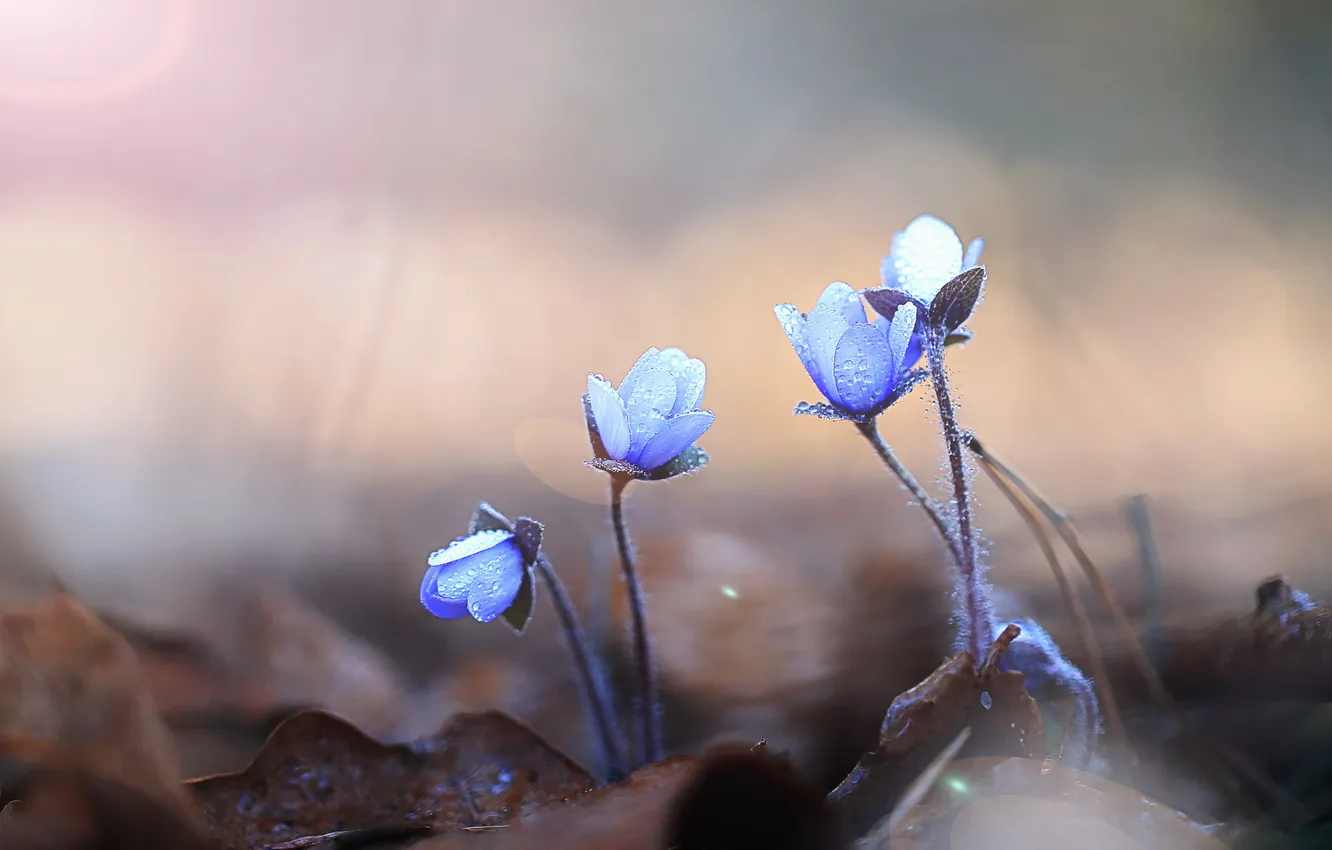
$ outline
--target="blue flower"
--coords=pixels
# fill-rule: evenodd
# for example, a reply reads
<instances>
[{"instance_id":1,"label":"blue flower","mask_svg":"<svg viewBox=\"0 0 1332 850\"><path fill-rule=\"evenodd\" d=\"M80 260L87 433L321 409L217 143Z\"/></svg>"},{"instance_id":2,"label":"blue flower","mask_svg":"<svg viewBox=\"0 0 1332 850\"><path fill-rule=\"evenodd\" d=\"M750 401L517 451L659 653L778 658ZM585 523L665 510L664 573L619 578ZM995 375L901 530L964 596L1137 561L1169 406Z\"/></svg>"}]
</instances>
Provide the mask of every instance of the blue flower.
<instances>
[{"instance_id":1,"label":"blue flower","mask_svg":"<svg viewBox=\"0 0 1332 850\"><path fill-rule=\"evenodd\" d=\"M834 282L825 289L813 310L804 315L792 304L777 305L775 312L802 363L819 390L844 417L863 418L876 415L908 392L918 380L908 372L921 355L921 340L917 330L917 305L908 301L897 307L891 318L880 316L870 323L859 295L846 283Z\"/></svg>"},{"instance_id":2,"label":"blue flower","mask_svg":"<svg viewBox=\"0 0 1332 850\"><path fill-rule=\"evenodd\" d=\"M928 305L946 283L959 275L963 270L977 266L984 247L984 239L976 238L968 245L964 254L962 242L954 229L936 216L923 215L916 218L894 236L890 253L882 260L880 269L883 287L902 291L921 304Z\"/></svg>"},{"instance_id":3,"label":"blue flower","mask_svg":"<svg viewBox=\"0 0 1332 850\"><path fill-rule=\"evenodd\" d=\"M706 455L692 445L712 426L715 416L713 412L698 409L705 388L706 370L702 361L689 357L677 347L661 350L650 348L635 364L617 389L598 374L588 375L588 393L584 398L590 433L597 460L590 464L609 472L639 478L662 478L694 470L706 462Z\"/></svg>"},{"instance_id":4,"label":"blue flower","mask_svg":"<svg viewBox=\"0 0 1332 850\"><path fill-rule=\"evenodd\" d=\"M972 335L960 326L972 313L982 294L985 280L985 269L977 265L984 246L983 239L974 239L964 253L961 240L950 226L933 216L923 214L894 236L890 254L881 262L882 287L865 291L863 296L881 316L891 319L896 309L907 302L917 306L917 332L923 341L927 329L940 332L945 345L966 342Z\"/></svg>"},{"instance_id":5,"label":"blue flower","mask_svg":"<svg viewBox=\"0 0 1332 850\"><path fill-rule=\"evenodd\" d=\"M529 562L512 531L492 528L474 532L433 553L428 560L428 568L421 584L421 602L432 614L443 619L455 619L470 615L479 622L492 622L512 607L525 583L529 582Z\"/></svg>"}]
</instances>

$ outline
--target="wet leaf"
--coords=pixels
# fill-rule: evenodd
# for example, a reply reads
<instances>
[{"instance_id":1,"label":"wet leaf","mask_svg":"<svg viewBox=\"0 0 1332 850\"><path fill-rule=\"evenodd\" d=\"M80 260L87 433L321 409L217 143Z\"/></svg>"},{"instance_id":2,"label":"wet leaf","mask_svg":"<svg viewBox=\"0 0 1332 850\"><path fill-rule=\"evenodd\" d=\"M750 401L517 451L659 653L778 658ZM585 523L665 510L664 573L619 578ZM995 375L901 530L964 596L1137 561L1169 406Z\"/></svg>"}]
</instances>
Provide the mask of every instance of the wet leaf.
<instances>
[{"instance_id":1,"label":"wet leaf","mask_svg":"<svg viewBox=\"0 0 1332 850\"><path fill-rule=\"evenodd\" d=\"M487 502L481 501L475 510L468 527L468 536L480 531L491 530L498 530L513 531L513 525L510 520Z\"/></svg>"},{"instance_id":2,"label":"wet leaf","mask_svg":"<svg viewBox=\"0 0 1332 850\"><path fill-rule=\"evenodd\" d=\"M970 341L973 337L972 333L965 328L959 327L948 333L944 341L945 346L951 346L964 344Z\"/></svg>"},{"instance_id":3,"label":"wet leaf","mask_svg":"<svg viewBox=\"0 0 1332 850\"><path fill-rule=\"evenodd\" d=\"M644 480L664 480L678 476L691 474L700 470L711 460L705 450L697 446L691 446L663 465L647 472Z\"/></svg>"},{"instance_id":4,"label":"wet leaf","mask_svg":"<svg viewBox=\"0 0 1332 850\"><path fill-rule=\"evenodd\" d=\"M1090 850L1225 850L1225 845L1203 828L1180 813L1143 796L1140 792L1096 775L1046 760L989 757L955 761L943 772L932 793L904 818L890 837L893 850L1039 850L1074 847Z\"/></svg>"},{"instance_id":5,"label":"wet leaf","mask_svg":"<svg viewBox=\"0 0 1332 850\"><path fill-rule=\"evenodd\" d=\"M571 797L594 787L597 780L522 724L498 712L454 716L439 734L410 745L387 745L374 740L334 715L314 710L293 716L278 727L248 769L242 772L197 780L186 784L199 801L211 833L226 850L246 850L342 830L417 825L447 830L505 823L526 805Z\"/></svg>"},{"instance_id":6,"label":"wet leaf","mask_svg":"<svg viewBox=\"0 0 1332 850\"><path fill-rule=\"evenodd\" d=\"M666 846L663 841L674 801L696 773L699 761L690 755L668 759L640 769L622 782L592 790L569 801L546 804L529 809L506 824L472 831L457 831L413 844L413 850L464 850L469 847L490 850L563 850L568 847L583 850L642 850Z\"/></svg>"},{"instance_id":7,"label":"wet leaf","mask_svg":"<svg viewBox=\"0 0 1332 850\"><path fill-rule=\"evenodd\" d=\"M524 633L531 619L535 603L534 582L531 567L525 567L523 571L522 580L514 600L501 616L503 620L515 633L520 634Z\"/></svg>"},{"instance_id":8,"label":"wet leaf","mask_svg":"<svg viewBox=\"0 0 1332 850\"><path fill-rule=\"evenodd\" d=\"M862 294L865 299L877 313L891 323L898 308L908 303L918 303L905 290L885 287L865 290Z\"/></svg>"},{"instance_id":9,"label":"wet leaf","mask_svg":"<svg viewBox=\"0 0 1332 850\"><path fill-rule=\"evenodd\" d=\"M930 326L937 328L942 328L946 334L957 329L969 318L981 296L986 278L985 267L979 266L964 271L943 285L930 304L928 315Z\"/></svg>"},{"instance_id":10,"label":"wet leaf","mask_svg":"<svg viewBox=\"0 0 1332 850\"><path fill-rule=\"evenodd\" d=\"M539 553L544 535L544 526L539 522L528 517L520 517L514 522L512 530L515 536L515 541L523 555L525 562L530 564L535 562Z\"/></svg>"},{"instance_id":11,"label":"wet leaf","mask_svg":"<svg viewBox=\"0 0 1332 850\"><path fill-rule=\"evenodd\" d=\"M1044 756L1044 725L1037 703L1024 691L1022 674L998 669L1004 652L1018 633L1017 626L1010 626L995 642L978 668L969 652L959 653L935 670L928 678L894 700L882 723L877 749L864 755L848 776L829 796L842 809L854 834L863 834L896 802L910 783L930 766L931 761L966 728L972 729L961 755Z\"/></svg>"}]
</instances>

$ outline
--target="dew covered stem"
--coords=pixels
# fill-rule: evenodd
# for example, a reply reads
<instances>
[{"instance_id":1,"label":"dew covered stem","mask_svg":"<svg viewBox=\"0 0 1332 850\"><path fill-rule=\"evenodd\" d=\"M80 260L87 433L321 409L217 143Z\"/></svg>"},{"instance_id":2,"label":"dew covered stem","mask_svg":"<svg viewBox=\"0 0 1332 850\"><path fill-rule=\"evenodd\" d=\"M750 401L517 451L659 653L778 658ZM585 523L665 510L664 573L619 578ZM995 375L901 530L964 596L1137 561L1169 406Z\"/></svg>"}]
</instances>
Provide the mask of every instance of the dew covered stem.
<instances>
[{"instance_id":1,"label":"dew covered stem","mask_svg":"<svg viewBox=\"0 0 1332 850\"><path fill-rule=\"evenodd\" d=\"M882 438L877 429L877 419L871 418L863 422L856 423L857 430L865 437L888 469L896 475L902 484L928 516L946 545L959 569L964 571L963 556L958 544L950 532L939 505L932 499L912 473L903 466L890 447Z\"/></svg>"},{"instance_id":2,"label":"dew covered stem","mask_svg":"<svg viewBox=\"0 0 1332 850\"><path fill-rule=\"evenodd\" d=\"M650 764L660 759L662 748L660 725L657 713L657 693L655 671L651 658L645 618L645 605L641 586L635 569L632 548L623 514L622 494L630 479L612 474L610 489L611 514L627 591L632 624L634 660L638 690L636 701L640 724L640 746L643 764Z\"/></svg>"},{"instance_id":3,"label":"dew covered stem","mask_svg":"<svg viewBox=\"0 0 1332 850\"><path fill-rule=\"evenodd\" d=\"M958 591L961 597L964 635L966 647L976 659L983 658L995 631L988 590L980 570L976 550L976 542L970 514L970 496L961 434L951 398L947 373L944 363L944 332L941 326L927 330L925 347L938 407L954 491L960 561Z\"/></svg>"},{"instance_id":4,"label":"dew covered stem","mask_svg":"<svg viewBox=\"0 0 1332 850\"><path fill-rule=\"evenodd\" d=\"M606 686L590 650L588 641L579 623L575 609L562 582L544 553L540 553L535 563L535 568L550 589L552 603L561 622L570 651L573 656L585 702L591 714L610 781L617 781L627 775L625 762L620 747L619 731Z\"/></svg>"}]
</instances>

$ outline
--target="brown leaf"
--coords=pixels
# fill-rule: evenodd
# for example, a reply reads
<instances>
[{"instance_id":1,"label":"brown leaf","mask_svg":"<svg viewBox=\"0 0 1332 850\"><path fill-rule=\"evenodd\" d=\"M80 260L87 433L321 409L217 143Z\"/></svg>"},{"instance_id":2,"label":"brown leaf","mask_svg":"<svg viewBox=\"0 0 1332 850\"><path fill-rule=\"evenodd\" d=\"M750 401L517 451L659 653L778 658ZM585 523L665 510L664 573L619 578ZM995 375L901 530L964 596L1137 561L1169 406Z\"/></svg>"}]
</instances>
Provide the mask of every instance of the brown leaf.
<instances>
[{"instance_id":1,"label":"brown leaf","mask_svg":"<svg viewBox=\"0 0 1332 850\"><path fill-rule=\"evenodd\" d=\"M317 706L345 717L370 734L385 737L393 735L403 719L406 693L398 668L372 645L347 633L341 626L293 595L271 590L256 595L246 613L240 665L252 689L266 696L273 704Z\"/></svg>"},{"instance_id":2,"label":"brown leaf","mask_svg":"<svg viewBox=\"0 0 1332 850\"><path fill-rule=\"evenodd\" d=\"M967 728L972 731L961 755L1044 756L1044 724L1038 706L1025 691L1021 674L997 669L1004 652L1019 632L1012 624L995 642L979 668L969 652L960 653L936 669L927 679L895 699L884 718L877 749L864 755L848 777L829 795L843 811L854 834L862 834L889 809L916 776L926 769L937 754Z\"/></svg>"},{"instance_id":3,"label":"brown leaf","mask_svg":"<svg viewBox=\"0 0 1332 850\"><path fill-rule=\"evenodd\" d=\"M622 782L592 790L569 801L538 806L495 828L453 833L428 839L413 846L414 850L468 850L479 847L491 850L641 850L663 846L673 802L696 774L699 761L690 755L667 759L640 769Z\"/></svg>"},{"instance_id":4,"label":"brown leaf","mask_svg":"<svg viewBox=\"0 0 1332 850\"><path fill-rule=\"evenodd\" d=\"M1259 702L1281 700L1332 701L1332 607L1314 603L1277 576L1263 581L1255 591L1257 604L1250 614L1221 617L1203 626L1166 627L1153 640L1159 654L1157 669L1167 692L1178 703L1231 702ZM1150 692L1129 655L1115 653L1106 659L1116 692L1129 702L1150 699Z\"/></svg>"},{"instance_id":5,"label":"brown leaf","mask_svg":"<svg viewBox=\"0 0 1332 850\"><path fill-rule=\"evenodd\" d=\"M1109 779L1050 761L1018 758L975 758L951 763L931 794L905 817L890 838L893 850L993 850L1077 847L1098 850L1225 850L1225 845L1185 816Z\"/></svg>"},{"instance_id":6,"label":"brown leaf","mask_svg":"<svg viewBox=\"0 0 1332 850\"><path fill-rule=\"evenodd\" d=\"M578 795L595 786L597 780L522 724L498 712L454 716L439 734L412 745L384 745L339 718L321 711L306 711L289 718L276 729L252 764L243 772L207 778L188 783L202 807L211 832L227 850L245 850L346 829L415 824L447 829L503 824L524 806Z\"/></svg>"},{"instance_id":7,"label":"brown leaf","mask_svg":"<svg viewBox=\"0 0 1332 850\"><path fill-rule=\"evenodd\" d=\"M104 621L127 641L136 653L147 685L162 718L172 728L191 727L202 723L224 721L228 727L261 727L283 712L291 713L309 705L280 700L240 673L203 642L192 637L152 631L120 618L103 615Z\"/></svg>"},{"instance_id":8,"label":"brown leaf","mask_svg":"<svg viewBox=\"0 0 1332 850\"><path fill-rule=\"evenodd\" d=\"M480 847L490 850L635 850L666 847L684 850L707 847L744 848L831 848L841 846L838 816L822 792L797 772L788 758L770 754L765 746L720 746L698 759L687 756L668 759L641 769L622 782L587 792L569 801L538 806L498 828L439 836L413 846L420 850L459 850Z\"/></svg>"},{"instance_id":9,"label":"brown leaf","mask_svg":"<svg viewBox=\"0 0 1332 850\"><path fill-rule=\"evenodd\" d=\"M0 845L7 850L90 850L113 847L133 847L142 850L209 850L210 846L199 830L196 811L188 811L189 817L120 782L91 774L72 764L55 746L9 739L0 760L0 803L4 808L0 816Z\"/></svg>"},{"instance_id":10,"label":"brown leaf","mask_svg":"<svg viewBox=\"0 0 1332 850\"><path fill-rule=\"evenodd\" d=\"M169 733L160 720L136 658L129 644L75 598L62 593L34 606L0 615L0 734L6 741L0 752L11 752L17 742L33 742L70 769L132 789L188 822L199 822L192 800L180 787L181 776Z\"/></svg>"}]
</instances>

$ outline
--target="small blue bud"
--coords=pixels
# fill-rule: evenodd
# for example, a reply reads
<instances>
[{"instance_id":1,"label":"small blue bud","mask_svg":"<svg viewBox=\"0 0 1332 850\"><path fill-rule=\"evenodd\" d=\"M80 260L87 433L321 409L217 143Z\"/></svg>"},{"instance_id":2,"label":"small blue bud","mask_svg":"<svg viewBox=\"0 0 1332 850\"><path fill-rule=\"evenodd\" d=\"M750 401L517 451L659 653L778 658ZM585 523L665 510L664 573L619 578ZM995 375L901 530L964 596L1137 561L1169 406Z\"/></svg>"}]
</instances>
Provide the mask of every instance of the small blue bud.
<instances>
[{"instance_id":1,"label":"small blue bud","mask_svg":"<svg viewBox=\"0 0 1332 850\"><path fill-rule=\"evenodd\" d=\"M470 615L479 622L492 622L511 608L528 578L529 566L512 530L488 529L476 531L433 553L428 560L428 568L421 584L421 602L432 614L443 619L455 619Z\"/></svg>"}]
</instances>

